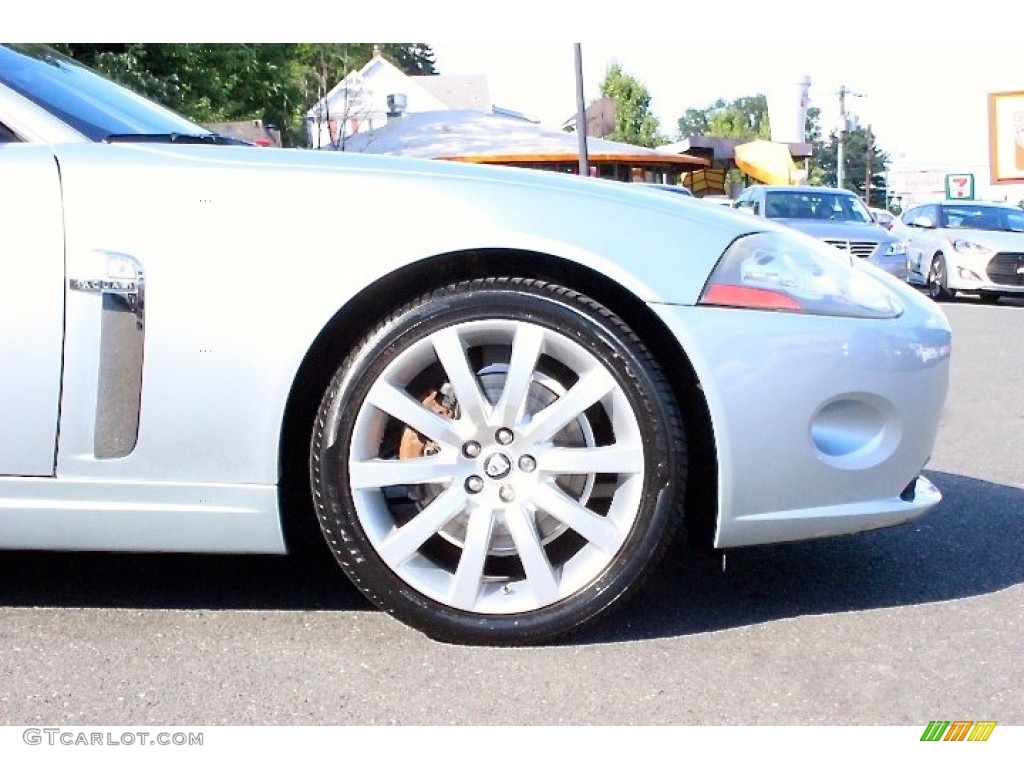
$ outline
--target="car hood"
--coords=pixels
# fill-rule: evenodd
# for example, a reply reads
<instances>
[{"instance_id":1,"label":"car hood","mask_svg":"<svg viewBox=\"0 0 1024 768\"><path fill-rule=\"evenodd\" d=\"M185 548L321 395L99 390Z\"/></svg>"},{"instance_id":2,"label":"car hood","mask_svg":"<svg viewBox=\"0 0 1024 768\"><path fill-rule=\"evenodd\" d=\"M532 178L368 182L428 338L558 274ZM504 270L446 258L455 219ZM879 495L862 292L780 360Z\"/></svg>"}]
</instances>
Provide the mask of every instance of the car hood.
<instances>
[{"instance_id":1,"label":"car hood","mask_svg":"<svg viewBox=\"0 0 1024 768\"><path fill-rule=\"evenodd\" d=\"M359 265L363 282L368 283L413 263L443 254L480 252L491 249L538 253L576 263L621 284L643 302L694 305L720 256L738 236L783 227L678 195L629 189L634 185L536 170L484 167L473 164L337 152L203 145L74 143L53 146L68 210L77 212L67 231L82 231L82 240L67 247L128 253L191 249L212 264L223 246L198 236L203 228L191 225L215 216L219 232L232 232L231 248L270 260L289 253L289 267L324 276L347 268L337 254L373 254ZM183 221L182 242L168 236L155 244L150 231L171 221ZM307 246L300 257L295 251L303 241Z\"/></svg>"},{"instance_id":2,"label":"car hood","mask_svg":"<svg viewBox=\"0 0 1024 768\"><path fill-rule=\"evenodd\" d=\"M951 242L958 240L964 240L984 246L996 251L1011 252L1024 252L1024 232L991 231L987 230L942 228L938 230L942 236Z\"/></svg>"},{"instance_id":3,"label":"car hood","mask_svg":"<svg viewBox=\"0 0 1024 768\"><path fill-rule=\"evenodd\" d=\"M890 242L898 239L886 230L876 224L870 223L826 221L802 219L775 219L779 222L819 239L870 240L880 242Z\"/></svg>"},{"instance_id":4,"label":"car hood","mask_svg":"<svg viewBox=\"0 0 1024 768\"><path fill-rule=\"evenodd\" d=\"M600 199L614 204L659 211L734 235L765 230L764 222L739 219L730 210L719 210L695 204L696 198L654 191L649 187L611 180L514 167L352 152L329 152L294 149L230 146L214 147L160 143L136 143L129 145L118 145L118 149L131 149L154 158L183 159L238 169L277 169L312 174L342 171L416 179L428 184L457 180L485 183L528 194L532 190Z\"/></svg>"}]
</instances>

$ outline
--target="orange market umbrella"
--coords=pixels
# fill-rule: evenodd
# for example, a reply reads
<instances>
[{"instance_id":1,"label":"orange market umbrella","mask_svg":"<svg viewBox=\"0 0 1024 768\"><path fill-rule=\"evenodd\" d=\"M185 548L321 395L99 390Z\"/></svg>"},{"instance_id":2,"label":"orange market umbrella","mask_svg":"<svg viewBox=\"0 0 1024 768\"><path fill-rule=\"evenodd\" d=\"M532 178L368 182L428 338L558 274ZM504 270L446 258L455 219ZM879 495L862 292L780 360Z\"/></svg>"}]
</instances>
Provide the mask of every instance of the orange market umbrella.
<instances>
[{"instance_id":1,"label":"orange market umbrella","mask_svg":"<svg viewBox=\"0 0 1024 768\"><path fill-rule=\"evenodd\" d=\"M761 140L756 140L735 147L734 152L735 163L744 173L764 183L774 185L790 185L796 183L800 174L793 160L788 147L784 144Z\"/></svg>"}]
</instances>

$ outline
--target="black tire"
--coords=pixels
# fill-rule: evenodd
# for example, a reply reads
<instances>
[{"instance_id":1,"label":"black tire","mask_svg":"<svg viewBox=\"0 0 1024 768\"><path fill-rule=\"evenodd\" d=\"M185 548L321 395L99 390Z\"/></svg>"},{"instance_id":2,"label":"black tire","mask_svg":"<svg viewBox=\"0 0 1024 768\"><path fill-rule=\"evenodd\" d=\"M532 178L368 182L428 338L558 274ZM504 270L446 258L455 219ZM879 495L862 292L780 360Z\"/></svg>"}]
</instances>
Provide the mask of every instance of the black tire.
<instances>
[{"instance_id":1,"label":"black tire","mask_svg":"<svg viewBox=\"0 0 1024 768\"><path fill-rule=\"evenodd\" d=\"M947 301L953 297L953 292L948 289L947 284L947 275L945 259L941 254L935 254L930 265L926 281L929 296L935 301Z\"/></svg>"},{"instance_id":2,"label":"black tire","mask_svg":"<svg viewBox=\"0 0 1024 768\"><path fill-rule=\"evenodd\" d=\"M446 286L400 308L370 332L341 365L322 399L311 447L311 487L322 530L339 564L359 589L382 609L438 640L470 644L515 645L545 641L588 624L635 591L658 562L681 520L687 456L681 419L669 385L648 349L621 320L593 300L560 286L514 278L488 278Z\"/></svg>"}]
</instances>

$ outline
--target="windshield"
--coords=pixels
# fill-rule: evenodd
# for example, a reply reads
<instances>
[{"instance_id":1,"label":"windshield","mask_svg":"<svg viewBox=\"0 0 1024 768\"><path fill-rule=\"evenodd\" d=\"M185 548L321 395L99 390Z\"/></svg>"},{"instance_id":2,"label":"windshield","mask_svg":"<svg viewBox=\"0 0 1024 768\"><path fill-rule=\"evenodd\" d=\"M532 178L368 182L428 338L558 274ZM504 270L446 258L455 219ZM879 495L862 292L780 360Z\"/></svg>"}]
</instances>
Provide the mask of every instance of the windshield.
<instances>
[{"instance_id":1,"label":"windshield","mask_svg":"<svg viewBox=\"0 0 1024 768\"><path fill-rule=\"evenodd\" d=\"M868 223L873 222L873 218L865 205L855 196L826 190L800 191L766 191L765 202L765 215L769 218L814 219L829 221Z\"/></svg>"},{"instance_id":2,"label":"windshield","mask_svg":"<svg viewBox=\"0 0 1024 768\"><path fill-rule=\"evenodd\" d=\"M943 220L939 226L954 229L968 229L994 231L1001 231L1024 232L1024 210L1010 207L971 205L945 205L941 207Z\"/></svg>"},{"instance_id":3,"label":"windshield","mask_svg":"<svg viewBox=\"0 0 1024 768\"><path fill-rule=\"evenodd\" d=\"M211 134L207 130L111 81L44 45L6 44L0 47L0 82L40 106L90 139L101 141L112 135L137 134Z\"/></svg>"}]
</instances>

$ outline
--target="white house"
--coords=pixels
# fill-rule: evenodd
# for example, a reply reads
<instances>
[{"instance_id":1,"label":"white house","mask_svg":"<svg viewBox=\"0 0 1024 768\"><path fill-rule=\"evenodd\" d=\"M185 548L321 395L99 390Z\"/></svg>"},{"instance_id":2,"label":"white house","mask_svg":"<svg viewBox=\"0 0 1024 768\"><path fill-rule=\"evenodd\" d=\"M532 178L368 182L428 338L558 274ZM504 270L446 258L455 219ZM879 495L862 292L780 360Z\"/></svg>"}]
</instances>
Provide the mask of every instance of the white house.
<instances>
[{"instance_id":1,"label":"white house","mask_svg":"<svg viewBox=\"0 0 1024 768\"><path fill-rule=\"evenodd\" d=\"M408 76L384 58L379 48L375 48L372 57L360 70L351 72L308 111L306 118L309 146L313 148L342 148L349 137L358 133L378 129L387 123L389 114L431 112L454 109L487 112L495 111L491 103L486 77L482 75L428 76Z\"/></svg>"}]
</instances>

